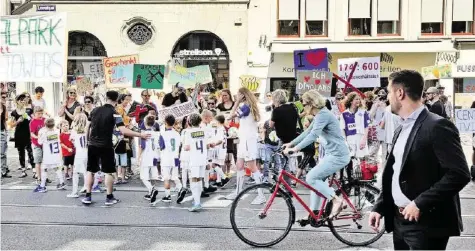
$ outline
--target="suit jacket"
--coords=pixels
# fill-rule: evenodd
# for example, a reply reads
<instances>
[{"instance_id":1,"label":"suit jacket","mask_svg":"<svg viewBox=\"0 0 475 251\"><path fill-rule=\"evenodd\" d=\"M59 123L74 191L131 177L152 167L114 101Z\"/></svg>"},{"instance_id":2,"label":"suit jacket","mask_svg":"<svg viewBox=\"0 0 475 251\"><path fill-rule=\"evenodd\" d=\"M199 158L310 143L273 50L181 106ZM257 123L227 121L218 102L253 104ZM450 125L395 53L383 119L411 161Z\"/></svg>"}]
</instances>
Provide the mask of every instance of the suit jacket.
<instances>
[{"instance_id":1,"label":"suit jacket","mask_svg":"<svg viewBox=\"0 0 475 251\"><path fill-rule=\"evenodd\" d=\"M458 236L463 229L459 193L471 179L467 163L462 149L458 130L452 122L424 109L416 120L408 138L403 156L401 171L399 179L401 190L409 200L414 201L420 211L419 221L414 224L419 224L428 228L428 235L435 236ZM394 228L395 205L392 195L392 182L394 157L391 150L387 157L382 178L382 190L374 206L373 211L377 212L384 217L386 229L390 233ZM402 127L397 127L392 145L394 146Z\"/></svg>"}]
</instances>

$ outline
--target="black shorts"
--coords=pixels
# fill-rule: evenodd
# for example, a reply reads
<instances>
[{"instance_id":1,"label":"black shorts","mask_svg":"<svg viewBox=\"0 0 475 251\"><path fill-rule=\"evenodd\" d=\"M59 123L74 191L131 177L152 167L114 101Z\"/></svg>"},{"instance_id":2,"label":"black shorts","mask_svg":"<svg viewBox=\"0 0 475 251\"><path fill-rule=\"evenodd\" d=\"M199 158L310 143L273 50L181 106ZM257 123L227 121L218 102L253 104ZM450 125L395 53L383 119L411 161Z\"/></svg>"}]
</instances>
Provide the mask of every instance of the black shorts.
<instances>
[{"instance_id":1,"label":"black shorts","mask_svg":"<svg viewBox=\"0 0 475 251\"><path fill-rule=\"evenodd\" d=\"M94 173L101 171L105 173L111 174L116 172L115 157L114 149L111 147L104 147L88 146L88 154L87 171ZM98 165L101 164L101 167Z\"/></svg>"},{"instance_id":2,"label":"black shorts","mask_svg":"<svg viewBox=\"0 0 475 251\"><path fill-rule=\"evenodd\" d=\"M74 160L75 156L73 155L69 156L67 156L63 157L63 166L67 167L69 166L73 166L74 164Z\"/></svg>"}]
</instances>

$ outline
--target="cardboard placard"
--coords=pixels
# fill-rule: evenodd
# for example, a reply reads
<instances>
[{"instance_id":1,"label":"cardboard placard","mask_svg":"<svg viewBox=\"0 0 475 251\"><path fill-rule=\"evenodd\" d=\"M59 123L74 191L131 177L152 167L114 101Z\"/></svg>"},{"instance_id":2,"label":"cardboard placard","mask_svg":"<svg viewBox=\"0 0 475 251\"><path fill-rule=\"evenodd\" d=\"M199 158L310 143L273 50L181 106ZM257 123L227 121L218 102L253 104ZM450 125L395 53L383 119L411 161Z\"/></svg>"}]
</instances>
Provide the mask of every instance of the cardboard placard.
<instances>
[{"instance_id":1,"label":"cardboard placard","mask_svg":"<svg viewBox=\"0 0 475 251\"><path fill-rule=\"evenodd\" d=\"M176 120L177 119L180 119L193 113L197 112L195 107L191 101L187 102L169 107L165 107L158 110L157 113L159 120L164 121L165 117L170 114L174 116Z\"/></svg>"},{"instance_id":2,"label":"cardboard placard","mask_svg":"<svg viewBox=\"0 0 475 251\"><path fill-rule=\"evenodd\" d=\"M351 72L355 66L355 62L357 63L354 72L353 76L350 81L351 85L357 88L367 88L380 87L380 57L368 57L364 58L350 58L338 59L338 75L344 79L348 79ZM340 81L339 80L338 85L339 88L344 88L345 84Z\"/></svg>"},{"instance_id":3,"label":"cardboard placard","mask_svg":"<svg viewBox=\"0 0 475 251\"><path fill-rule=\"evenodd\" d=\"M165 65L155 65L135 64L133 68L133 88L154 89L163 89L163 82L165 71Z\"/></svg>"},{"instance_id":4,"label":"cardboard placard","mask_svg":"<svg viewBox=\"0 0 475 251\"><path fill-rule=\"evenodd\" d=\"M294 51L294 68L296 73L301 70L318 70L329 71L328 62L328 55L327 48L317 48L319 49L301 50Z\"/></svg>"},{"instance_id":5,"label":"cardboard placard","mask_svg":"<svg viewBox=\"0 0 475 251\"><path fill-rule=\"evenodd\" d=\"M475 109L470 108L468 109L456 109L455 112L455 124L459 131L459 133L474 133L475 131Z\"/></svg>"},{"instance_id":6,"label":"cardboard placard","mask_svg":"<svg viewBox=\"0 0 475 251\"><path fill-rule=\"evenodd\" d=\"M127 55L125 56L109 57L103 59L104 69L105 83L108 88L119 88L132 87L133 77L133 65L139 63L139 59L138 55Z\"/></svg>"},{"instance_id":7,"label":"cardboard placard","mask_svg":"<svg viewBox=\"0 0 475 251\"><path fill-rule=\"evenodd\" d=\"M322 96L326 97L330 97L331 93L332 78L333 74L327 71L313 70L308 70L304 71L297 71L297 79L296 94L302 94L310 90L316 89Z\"/></svg>"}]
</instances>

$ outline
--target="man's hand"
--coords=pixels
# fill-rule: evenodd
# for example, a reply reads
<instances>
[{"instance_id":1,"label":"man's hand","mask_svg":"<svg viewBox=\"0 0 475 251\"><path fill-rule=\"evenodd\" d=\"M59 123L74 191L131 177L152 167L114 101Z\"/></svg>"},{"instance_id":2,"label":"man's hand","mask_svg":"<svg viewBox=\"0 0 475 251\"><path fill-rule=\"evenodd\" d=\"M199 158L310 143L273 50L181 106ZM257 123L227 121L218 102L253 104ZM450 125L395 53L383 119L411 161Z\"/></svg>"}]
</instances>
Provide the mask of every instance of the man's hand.
<instances>
[{"instance_id":1,"label":"man's hand","mask_svg":"<svg viewBox=\"0 0 475 251\"><path fill-rule=\"evenodd\" d=\"M409 221L413 221L413 220L417 222L419 220L420 212L419 208L417 206L413 200L410 204L405 207L402 213L403 216L404 214L404 218Z\"/></svg>"},{"instance_id":2,"label":"man's hand","mask_svg":"<svg viewBox=\"0 0 475 251\"><path fill-rule=\"evenodd\" d=\"M369 225L375 232L379 232L380 222L382 217L379 213L375 212L371 212L369 216Z\"/></svg>"},{"instance_id":3,"label":"man's hand","mask_svg":"<svg viewBox=\"0 0 475 251\"><path fill-rule=\"evenodd\" d=\"M149 133L144 132L140 133L140 138L145 139L150 139L151 138L151 134Z\"/></svg>"}]
</instances>

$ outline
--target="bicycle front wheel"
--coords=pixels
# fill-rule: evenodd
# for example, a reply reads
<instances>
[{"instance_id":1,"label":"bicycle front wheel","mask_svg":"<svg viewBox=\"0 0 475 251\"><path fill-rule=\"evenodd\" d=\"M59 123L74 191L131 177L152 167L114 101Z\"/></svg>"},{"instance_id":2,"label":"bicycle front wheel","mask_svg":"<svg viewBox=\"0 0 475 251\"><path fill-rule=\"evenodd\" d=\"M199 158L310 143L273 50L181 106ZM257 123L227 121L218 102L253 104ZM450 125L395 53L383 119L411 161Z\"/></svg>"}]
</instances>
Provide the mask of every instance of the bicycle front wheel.
<instances>
[{"instance_id":1,"label":"bicycle front wheel","mask_svg":"<svg viewBox=\"0 0 475 251\"><path fill-rule=\"evenodd\" d=\"M293 206L291 198L280 189L265 213L264 211L275 189L274 185L264 183L255 185L247 188L239 194L232 204L230 214L230 219L232 227L236 235L244 242L255 247L270 247L280 242L288 235L295 220L295 210Z\"/></svg>"},{"instance_id":2,"label":"bicycle front wheel","mask_svg":"<svg viewBox=\"0 0 475 251\"><path fill-rule=\"evenodd\" d=\"M380 191L368 183L362 182L356 182L346 189L350 201L356 209L356 211L349 206L344 210L333 220L328 220L329 227L333 235L340 241L350 246L366 246L375 242L381 238L385 231L384 226L381 228L379 232L374 232L370 227L368 223L369 215L372 209L376 199ZM331 202L327 205L327 209L331 209Z\"/></svg>"}]
</instances>

